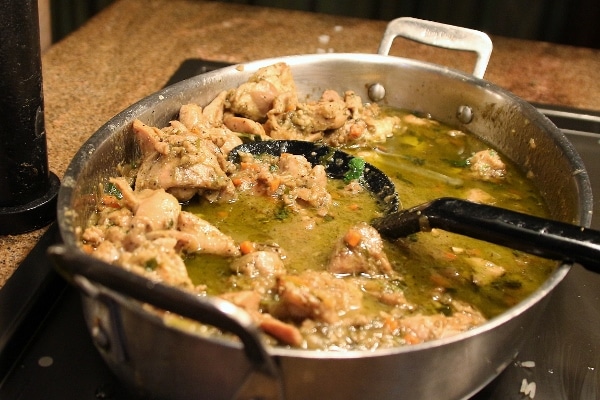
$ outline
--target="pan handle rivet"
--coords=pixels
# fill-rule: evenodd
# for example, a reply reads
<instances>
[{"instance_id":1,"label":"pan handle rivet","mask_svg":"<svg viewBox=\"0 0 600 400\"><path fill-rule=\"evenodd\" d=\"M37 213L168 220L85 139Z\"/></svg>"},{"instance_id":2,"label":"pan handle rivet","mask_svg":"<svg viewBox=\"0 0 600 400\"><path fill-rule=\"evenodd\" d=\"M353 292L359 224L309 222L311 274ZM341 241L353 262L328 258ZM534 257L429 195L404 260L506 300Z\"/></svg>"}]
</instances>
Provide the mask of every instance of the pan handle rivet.
<instances>
[{"instance_id":1,"label":"pan handle rivet","mask_svg":"<svg viewBox=\"0 0 600 400\"><path fill-rule=\"evenodd\" d=\"M374 83L368 87L368 95L370 99L370 100L376 102L382 100L385 96L385 89L383 85L379 83Z\"/></svg>"},{"instance_id":2,"label":"pan handle rivet","mask_svg":"<svg viewBox=\"0 0 600 400\"><path fill-rule=\"evenodd\" d=\"M462 105L458 107L457 113L457 117L459 121L465 124L467 124L471 122L473 118L473 111L471 107L464 105Z\"/></svg>"}]
</instances>

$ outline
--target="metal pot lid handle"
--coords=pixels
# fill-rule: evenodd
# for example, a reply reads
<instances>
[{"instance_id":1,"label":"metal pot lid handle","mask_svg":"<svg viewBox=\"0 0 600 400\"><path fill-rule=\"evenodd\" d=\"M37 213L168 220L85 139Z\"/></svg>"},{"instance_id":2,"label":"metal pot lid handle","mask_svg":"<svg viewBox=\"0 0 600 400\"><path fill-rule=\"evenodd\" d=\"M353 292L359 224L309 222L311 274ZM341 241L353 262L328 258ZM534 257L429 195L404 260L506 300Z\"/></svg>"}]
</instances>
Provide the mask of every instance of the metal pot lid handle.
<instances>
[{"instance_id":1,"label":"metal pot lid handle","mask_svg":"<svg viewBox=\"0 0 600 400\"><path fill-rule=\"evenodd\" d=\"M408 17L400 17L389 22L386 29L378 50L378 54L384 55L388 55L393 41L397 37L402 37L428 45L449 49L475 52L477 56L473 75L478 78L483 79L493 48L492 42L489 36L483 32L471 29Z\"/></svg>"}]
</instances>

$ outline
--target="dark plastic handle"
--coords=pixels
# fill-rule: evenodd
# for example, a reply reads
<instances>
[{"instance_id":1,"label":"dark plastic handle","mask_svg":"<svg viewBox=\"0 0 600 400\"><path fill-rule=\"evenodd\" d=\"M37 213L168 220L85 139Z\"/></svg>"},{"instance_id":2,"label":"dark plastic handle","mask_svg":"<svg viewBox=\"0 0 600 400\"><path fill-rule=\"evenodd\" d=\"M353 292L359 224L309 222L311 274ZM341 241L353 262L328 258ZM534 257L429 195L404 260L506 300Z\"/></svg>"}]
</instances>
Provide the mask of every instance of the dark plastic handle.
<instances>
[{"instance_id":1,"label":"dark plastic handle","mask_svg":"<svg viewBox=\"0 0 600 400\"><path fill-rule=\"evenodd\" d=\"M154 282L140 275L129 272L119 267L113 266L93 257L87 255L80 251L69 249L63 245L56 245L49 248L49 253L55 263L57 269L68 281L73 282L75 276L81 276L114 291L144 303L166 310L202 323L209 324L222 330L230 332L238 336L242 342L247 356L256 369L272 377L278 377L279 373L276 364L266 351L260 336L258 329L246 312L229 302L213 297L202 297L159 282Z\"/></svg>"},{"instance_id":2,"label":"dark plastic handle","mask_svg":"<svg viewBox=\"0 0 600 400\"><path fill-rule=\"evenodd\" d=\"M595 230L525 214L501 208L453 198L440 198L410 209L390 214L373 222L373 226L385 237L395 239L419 232L437 228L497 244L546 258L578 263L592 272L600 273L600 232Z\"/></svg>"}]
</instances>

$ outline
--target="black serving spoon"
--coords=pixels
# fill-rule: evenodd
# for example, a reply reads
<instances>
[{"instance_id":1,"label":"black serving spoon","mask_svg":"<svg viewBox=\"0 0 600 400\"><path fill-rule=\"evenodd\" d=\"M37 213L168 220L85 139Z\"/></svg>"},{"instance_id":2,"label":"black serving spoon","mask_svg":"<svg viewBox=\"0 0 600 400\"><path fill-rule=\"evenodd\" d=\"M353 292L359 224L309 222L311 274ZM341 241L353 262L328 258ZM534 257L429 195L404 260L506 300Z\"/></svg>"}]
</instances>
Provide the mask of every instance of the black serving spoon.
<instances>
[{"instance_id":1,"label":"black serving spoon","mask_svg":"<svg viewBox=\"0 0 600 400\"><path fill-rule=\"evenodd\" d=\"M436 228L497 244L546 258L579 263L589 270L600 274L600 231L534 216L493 206L481 204L455 198L441 198L404 210L400 210L400 201L392 181L381 171L366 162L360 181L382 204L386 204L384 216L371 221L371 225L384 237L392 240ZM283 153L288 153L305 156L312 165L322 164L331 178L343 178L352 172L352 160L357 157L324 145L304 141L284 140L249 142L236 147L230 152L229 161L239 162L239 151L255 155L268 154L277 156Z\"/></svg>"}]
</instances>

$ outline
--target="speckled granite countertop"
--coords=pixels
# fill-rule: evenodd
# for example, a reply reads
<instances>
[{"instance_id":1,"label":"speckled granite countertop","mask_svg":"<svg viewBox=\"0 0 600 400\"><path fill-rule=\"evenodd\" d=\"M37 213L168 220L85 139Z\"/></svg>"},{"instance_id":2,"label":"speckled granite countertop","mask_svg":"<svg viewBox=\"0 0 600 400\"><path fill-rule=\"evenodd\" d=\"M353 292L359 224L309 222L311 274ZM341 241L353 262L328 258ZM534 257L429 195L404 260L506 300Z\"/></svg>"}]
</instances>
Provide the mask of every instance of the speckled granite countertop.
<instances>
[{"instance_id":1,"label":"speckled granite countertop","mask_svg":"<svg viewBox=\"0 0 600 400\"><path fill-rule=\"evenodd\" d=\"M129 105L161 88L186 58L200 58L233 63L285 55L321 52L325 51L375 53L386 26L386 22L195 0L121 0L95 17L86 25L49 49L43 56L43 68L46 124L50 169L61 177L74 154L84 141L107 120ZM529 101L588 109L600 110L600 50L555 45L547 43L492 37L494 48L485 79ZM396 40L390 54L441 64L470 72L475 56L423 46L402 40ZM0 288L45 231L43 229L22 235L0 236ZM330 39L326 44L321 35Z\"/></svg>"}]
</instances>

